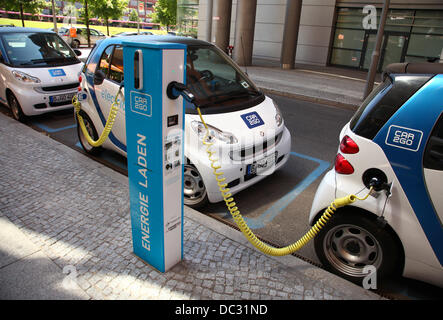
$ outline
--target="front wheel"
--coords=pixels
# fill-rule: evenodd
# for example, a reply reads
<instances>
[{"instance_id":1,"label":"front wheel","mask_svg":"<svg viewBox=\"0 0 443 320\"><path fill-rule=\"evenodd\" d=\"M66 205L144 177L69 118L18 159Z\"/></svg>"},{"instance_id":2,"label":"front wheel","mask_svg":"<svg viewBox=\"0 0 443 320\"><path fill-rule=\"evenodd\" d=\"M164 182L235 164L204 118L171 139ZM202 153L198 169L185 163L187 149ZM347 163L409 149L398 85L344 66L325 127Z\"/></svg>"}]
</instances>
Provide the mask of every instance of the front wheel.
<instances>
[{"instance_id":1,"label":"front wheel","mask_svg":"<svg viewBox=\"0 0 443 320\"><path fill-rule=\"evenodd\" d=\"M377 279L382 279L395 274L402 268L402 260L403 258L402 249L393 233L387 227L383 228L377 225L373 218L351 210L347 211L340 211L335 214L320 232L314 240L315 251L322 264L330 271L340 276L357 284L362 285L363 280L370 272L368 267L372 266L376 268L377 272Z\"/></svg>"},{"instance_id":2,"label":"front wheel","mask_svg":"<svg viewBox=\"0 0 443 320\"><path fill-rule=\"evenodd\" d=\"M184 164L184 175L183 179L184 189L184 204L192 208L196 209L204 207L208 202L208 198L205 185L204 184L203 179L200 174L196 167L190 164Z\"/></svg>"},{"instance_id":3,"label":"front wheel","mask_svg":"<svg viewBox=\"0 0 443 320\"><path fill-rule=\"evenodd\" d=\"M77 133L79 141L86 153L93 155L97 155L101 150L101 148L99 147L94 147L89 144L81 129L79 122L78 124L78 119L76 116L77 124ZM81 115L86 128L88 133L93 140L97 140L98 138L98 134L92 121L86 113L81 111Z\"/></svg>"},{"instance_id":4,"label":"front wheel","mask_svg":"<svg viewBox=\"0 0 443 320\"><path fill-rule=\"evenodd\" d=\"M13 116L15 120L22 122L27 119L23 112L19 102L13 93L9 93L8 96L8 103L11 110Z\"/></svg>"}]
</instances>

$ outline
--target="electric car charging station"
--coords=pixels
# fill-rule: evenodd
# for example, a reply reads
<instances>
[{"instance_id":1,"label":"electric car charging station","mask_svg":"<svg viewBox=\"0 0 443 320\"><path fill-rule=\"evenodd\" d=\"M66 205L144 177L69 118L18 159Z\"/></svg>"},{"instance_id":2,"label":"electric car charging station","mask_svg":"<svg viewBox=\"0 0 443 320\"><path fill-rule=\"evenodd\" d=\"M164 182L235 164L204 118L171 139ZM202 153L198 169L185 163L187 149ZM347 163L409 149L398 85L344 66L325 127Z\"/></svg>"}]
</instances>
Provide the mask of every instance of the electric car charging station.
<instances>
[{"instance_id":1,"label":"electric car charging station","mask_svg":"<svg viewBox=\"0 0 443 320\"><path fill-rule=\"evenodd\" d=\"M184 105L183 99L170 99L167 95L167 87L172 82L183 83L185 71L186 46L180 44L123 42L123 53L125 88L125 111L126 115L128 171L133 248L136 255L164 273L182 259L183 219L183 171Z\"/></svg>"}]
</instances>

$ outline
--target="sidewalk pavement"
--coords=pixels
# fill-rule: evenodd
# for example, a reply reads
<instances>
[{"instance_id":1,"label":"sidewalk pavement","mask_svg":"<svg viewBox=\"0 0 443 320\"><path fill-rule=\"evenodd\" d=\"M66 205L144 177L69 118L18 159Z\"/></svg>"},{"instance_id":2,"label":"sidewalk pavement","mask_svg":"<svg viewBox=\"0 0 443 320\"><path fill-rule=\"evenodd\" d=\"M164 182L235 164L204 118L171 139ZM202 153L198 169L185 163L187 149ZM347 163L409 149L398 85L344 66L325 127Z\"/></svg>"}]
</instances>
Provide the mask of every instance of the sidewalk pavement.
<instances>
[{"instance_id":1,"label":"sidewalk pavement","mask_svg":"<svg viewBox=\"0 0 443 320\"><path fill-rule=\"evenodd\" d=\"M254 249L243 237L241 233L217 221L186 207L184 221L184 259L167 273L161 273L137 258L132 252L132 245L129 206L128 181L126 177L70 148L0 113L0 299L172 299L176 300L201 299L382 299L375 294L292 256L277 258L266 256Z\"/></svg>"},{"instance_id":2,"label":"sidewalk pavement","mask_svg":"<svg viewBox=\"0 0 443 320\"><path fill-rule=\"evenodd\" d=\"M366 83L366 72L341 68L298 64L292 70L284 70L280 68L277 62L268 60L254 59L253 66L243 67L241 68L246 71L253 82L266 93L272 93L317 103L354 110L357 110L363 99L363 94ZM379 80L380 76L378 74L376 80Z\"/></svg>"}]
</instances>

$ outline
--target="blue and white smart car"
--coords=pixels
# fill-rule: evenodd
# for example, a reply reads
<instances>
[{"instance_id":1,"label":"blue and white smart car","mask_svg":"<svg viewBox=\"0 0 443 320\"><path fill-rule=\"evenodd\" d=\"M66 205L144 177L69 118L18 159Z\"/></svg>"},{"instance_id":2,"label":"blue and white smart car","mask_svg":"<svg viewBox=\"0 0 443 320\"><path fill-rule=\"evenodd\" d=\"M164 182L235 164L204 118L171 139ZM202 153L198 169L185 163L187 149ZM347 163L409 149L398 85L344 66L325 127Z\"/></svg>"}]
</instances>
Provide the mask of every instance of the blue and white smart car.
<instances>
[{"instance_id":1,"label":"blue and white smart car","mask_svg":"<svg viewBox=\"0 0 443 320\"><path fill-rule=\"evenodd\" d=\"M78 76L84 64L76 57L82 53L77 50L72 50L56 33L42 29L14 27L0 28L0 102L7 104L11 109L13 117L17 120L23 120L27 116L37 115L53 111L72 108L72 97L76 94L78 85Z\"/></svg>"},{"instance_id":2,"label":"blue and white smart car","mask_svg":"<svg viewBox=\"0 0 443 320\"><path fill-rule=\"evenodd\" d=\"M310 214L310 224L314 223L322 212L335 198L358 192L365 194L371 184L378 191L365 201L357 201L353 205L339 209L315 240L315 248L320 261L332 271L350 280L361 283L363 277L369 273L368 265L376 266L378 277L386 277L396 273L443 287L443 75L443 64L413 64L403 63L388 66L384 82L379 85L362 104L349 123L345 125L340 134L340 144L335 163L335 168L327 173L320 184L313 202Z\"/></svg>"},{"instance_id":3,"label":"blue and white smart car","mask_svg":"<svg viewBox=\"0 0 443 320\"><path fill-rule=\"evenodd\" d=\"M83 118L91 136L96 139L103 129L112 104L123 80L123 49L121 45L123 41L156 42L184 43L187 47L186 84L200 105L206 106L202 110L205 120L210 127L210 138L214 143L228 186L234 194L254 184L281 167L286 163L290 155L291 141L290 133L284 124L283 118L275 102L260 91L228 56L211 43L184 37L152 35L148 37L144 36L115 37L99 41L90 54L81 75L81 95L86 97L81 101ZM195 208L201 207L210 202L217 202L222 200L205 147L202 142L205 131L193 104L186 104L185 129L184 203ZM103 146L126 157L126 134L123 98L119 97L120 107L113 129ZM82 132L78 130L79 139L85 151L91 153L99 151L89 145ZM147 81L156 81L154 76Z\"/></svg>"}]
</instances>

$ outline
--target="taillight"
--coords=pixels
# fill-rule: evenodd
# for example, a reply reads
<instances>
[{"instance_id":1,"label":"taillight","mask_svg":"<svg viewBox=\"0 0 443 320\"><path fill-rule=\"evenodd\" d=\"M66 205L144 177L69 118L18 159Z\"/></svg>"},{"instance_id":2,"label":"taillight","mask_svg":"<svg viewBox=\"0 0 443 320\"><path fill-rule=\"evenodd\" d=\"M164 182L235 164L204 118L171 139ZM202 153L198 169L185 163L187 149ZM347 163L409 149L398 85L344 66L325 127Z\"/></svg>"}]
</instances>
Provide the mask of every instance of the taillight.
<instances>
[{"instance_id":1,"label":"taillight","mask_svg":"<svg viewBox=\"0 0 443 320\"><path fill-rule=\"evenodd\" d=\"M340 151L345 154L354 154L359 152L359 148L355 141L350 138L349 136L345 135L341 141L340 146Z\"/></svg>"},{"instance_id":2,"label":"taillight","mask_svg":"<svg viewBox=\"0 0 443 320\"><path fill-rule=\"evenodd\" d=\"M344 174L351 174L354 172L354 168L353 167L349 162L349 161L344 158L340 153L338 153L335 160L335 170L337 173Z\"/></svg>"}]
</instances>

